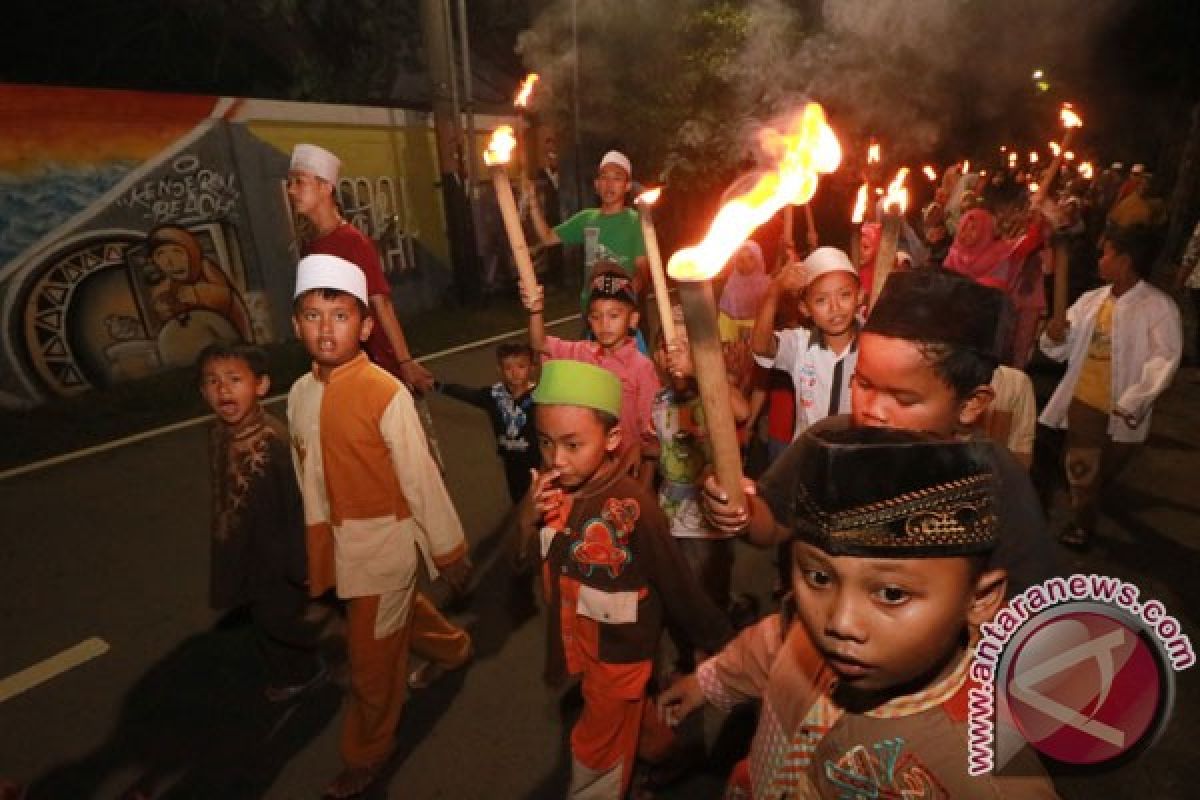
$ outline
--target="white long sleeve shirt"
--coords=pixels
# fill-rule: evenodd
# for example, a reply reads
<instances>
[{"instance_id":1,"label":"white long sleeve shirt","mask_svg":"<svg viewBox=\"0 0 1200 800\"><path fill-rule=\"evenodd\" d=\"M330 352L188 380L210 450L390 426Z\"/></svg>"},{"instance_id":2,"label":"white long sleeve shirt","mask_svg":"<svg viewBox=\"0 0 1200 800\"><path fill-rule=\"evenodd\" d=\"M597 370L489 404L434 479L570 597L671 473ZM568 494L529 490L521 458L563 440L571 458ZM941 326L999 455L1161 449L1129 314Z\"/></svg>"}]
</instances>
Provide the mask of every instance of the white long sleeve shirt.
<instances>
[{"instance_id":1,"label":"white long sleeve shirt","mask_svg":"<svg viewBox=\"0 0 1200 800\"><path fill-rule=\"evenodd\" d=\"M1182 351L1182 330L1180 313L1175 303L1167 294L1142 280L1119 297L1114 298L1112 344L1112 407L1132 414L1139 422L1135 429L1115 415L1109 417L1108 434L1114 441L1136 443L1144 441L1148 434L1153 403L1169 385L1180 362ZM1038 420L1051 428L1066 428L1068 410L1092 336L1096 318L1101 306L1112 295L1110 285L1083 294L1067 311L1069 330L1064 342L1056 343L1043 333L1040 342L1041 350L1050 358L1068 364L1065 374Z\"/></svg>"}]
</instances>

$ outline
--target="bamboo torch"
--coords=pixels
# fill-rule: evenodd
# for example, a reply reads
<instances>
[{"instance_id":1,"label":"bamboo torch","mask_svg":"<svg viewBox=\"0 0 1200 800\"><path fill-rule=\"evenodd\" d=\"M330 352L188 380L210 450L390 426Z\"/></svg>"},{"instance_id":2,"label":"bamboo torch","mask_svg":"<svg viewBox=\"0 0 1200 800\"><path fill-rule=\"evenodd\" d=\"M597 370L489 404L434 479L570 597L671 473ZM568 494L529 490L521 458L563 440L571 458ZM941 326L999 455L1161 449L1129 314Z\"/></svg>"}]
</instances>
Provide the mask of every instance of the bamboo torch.
<instances>
[{"instance_id":1,"label":"bamboo torch","mask_svg":"<svg viewBox=\"0 0 1200 800\"><path fill-rule=\"evenodd\" d=\"M512 126L502 125L495 130L483 155L485 164L490 168L494 188L514 260L518 271L519 279L527 294L532 295L538 284L507 170L512 155L517 143Z\"/></svg>"},{"instance_id":2,"label":"bamboo torch","mask_svg":"<svg viewBox=\"0 0 1200 800\"><path fill-rule=\"evenodd\" d=\"M1061 147L1054 150L1054 159L1044 175L1040 186L1035 192L1030 205L1036 210L1040 208L1064 159L1064 154L1068 149L1075 130L1082 126L1082 120L1068 102L1060 109L1060 119L1064 127L1064 133ZM1053 318L1061 323L1065 323L1069 278L1069 260L1066 242L1061 237L1055 236L1053 248L1054 256L1054 287L1052 313Z\"/></svg>"},{"instance_id":3,"label":"bamboo torch","mask_svg":"<svg viewBox=\"0 0 1200 800\"><path fill-rule=\"evenodd\" d=\"M898 240L908 200L908 191L903 185L909 169L900 168L887 190L883 203L883 219L879 245L876 255L872 291L868 309L873 308L894 265L898 244Z\"/></svg>"},{"instance_id":4,"label":"bamboo torch","mask_svg":"<svg viewBox=\"0 0 1200 800\"><path fill-rule=\"evenodd\" d=\"M635 200L635 205L638 211L656 300L656 305L665 342L669 345L675 341L674 321L671 310L665 271L662 261L654 223L652 210L662 191L661 187L642 192Z\"/></svg>"},{"instance_id":5,"label":"bamboo torch","mask_svg":"<svg viewBox=\"0 0 1200 800\"><path fill-rule=\"evenodd\" d=\"M730 403L726 368L718 336L715 303L710 283L749 234L788 204L809 202L816 189L818 174L835 171L841 159L840 146L819 105L812 102L792 118L785 130L765 129L759 134L762 148L775 166L761 174L747 192L729 200L718 212L702 242L674 253L666 270L679 284L679 290L718 481L735 507L744 505L740 449Z\"/></svg>"},{"instance_id":6,"label":"bamboo torch","mask_svg":"<svg viewBox=\"0 0 1200 800\"><path fill-rule=\"evenodd\" d=\"M524 129L530 127L529 116L529 102L535 85L539 79L538 73L529 73L523 81L514 99L514 107L517 111L519 123L518 128L514 133L517 141L516 148L518 159L518 176L529 174L528 166L531 161L528 150L528 140L522 135Z\"/></svg>"},{"instance_id":7,"label":"bamboo torch","mask_svg":"<svg viewBox=\"0 0 1200 800\"><path fill-rule=\"evenodd\" d=\"M861 225L864 220L869 196L869 185L865 181L858 190L852 214L852 230L850 244L850 252L851 260L857 270L860 264L861 256Z\"/></svg>"}]
</instances>

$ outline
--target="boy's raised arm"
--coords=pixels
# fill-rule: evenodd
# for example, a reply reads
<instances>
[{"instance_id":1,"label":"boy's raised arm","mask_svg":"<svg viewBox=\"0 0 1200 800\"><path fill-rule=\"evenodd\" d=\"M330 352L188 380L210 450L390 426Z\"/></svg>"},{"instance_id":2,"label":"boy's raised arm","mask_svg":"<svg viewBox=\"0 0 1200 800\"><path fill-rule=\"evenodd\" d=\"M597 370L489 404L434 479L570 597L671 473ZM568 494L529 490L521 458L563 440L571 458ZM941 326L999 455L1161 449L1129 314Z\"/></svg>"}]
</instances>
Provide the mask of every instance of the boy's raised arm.
<instances>
[{"instance_id":1,"label":"boy's raised arm","mask_svg":"<svg viewBox=\"0 0 1200 800\"><path fill-rule=\"evenodd\" d=\"M540 355L545 352L544 296L544 288L540 285L535 286L530 292L522 283L520 287L521 300L530 317L528 325L531 348Z\"/></svg>"}]
</instances>

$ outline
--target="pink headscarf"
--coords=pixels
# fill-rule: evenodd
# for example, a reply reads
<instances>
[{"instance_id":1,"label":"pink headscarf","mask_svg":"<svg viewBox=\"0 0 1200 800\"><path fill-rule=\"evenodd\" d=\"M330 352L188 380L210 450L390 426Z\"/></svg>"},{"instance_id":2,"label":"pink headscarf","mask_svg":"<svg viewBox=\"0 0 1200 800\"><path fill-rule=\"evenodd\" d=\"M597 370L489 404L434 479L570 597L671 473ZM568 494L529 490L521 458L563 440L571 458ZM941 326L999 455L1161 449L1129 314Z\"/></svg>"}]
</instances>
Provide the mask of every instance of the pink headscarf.
<instances>
[{"instance_id":1,"label":"pink headscarf","mask_svg":"<svg viewBox=\"0 0 1200 800\"><path fill-rule=\"evenodd\" d=\"M996 239L995 220L991 213L981 208L975 208L963 214L958 223L958 233L943 263L944 268L957 272L983 285L1007 291L1009 283L1011 267L1010 255L1013 245L1005 239ZM961 244L961 232L973 219L980 234L977 240L969 249Z\"/></svg>"},{"instance_id":2,"label":"pink headscarf","mask_svg":"<svg viewBox=\"0 0 1200 800\"><path fill-rule=\"evenodd\" d=\"M742 252L747 252L755 263L754 271L744 275L734 264L729 270L729 275L722 292L719 304L720 310L730 317L737 320L753 319L756 315L762 299L769 287L770 279L765 272L765 266L760 245L753 241L746 241L736 253L732 261L739 257Z\"/></svg>"}]
</instances>

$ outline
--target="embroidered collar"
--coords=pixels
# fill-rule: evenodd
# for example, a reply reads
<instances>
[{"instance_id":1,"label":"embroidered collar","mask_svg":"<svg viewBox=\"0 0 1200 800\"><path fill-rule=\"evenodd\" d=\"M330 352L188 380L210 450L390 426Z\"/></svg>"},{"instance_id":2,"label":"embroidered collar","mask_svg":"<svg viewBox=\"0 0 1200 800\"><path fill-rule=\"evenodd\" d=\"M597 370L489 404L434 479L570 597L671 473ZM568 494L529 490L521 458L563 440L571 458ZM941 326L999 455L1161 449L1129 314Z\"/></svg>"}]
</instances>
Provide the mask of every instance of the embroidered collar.
<instances>
[{"instance_id":1,"label":"embroidered collar","mask_svg":"<svg viewBox=\"0 0 1200 800\"><path fill-rule=\"evenodd\" d=\"M884 719L892 719L914 715L942 705L955 695L962 687L966 680L971 660L970 651L966 650L961 655L955 668L941 681L919 692L894 698L865 713L865 716Z\"/></svg>"}]
</instances>

